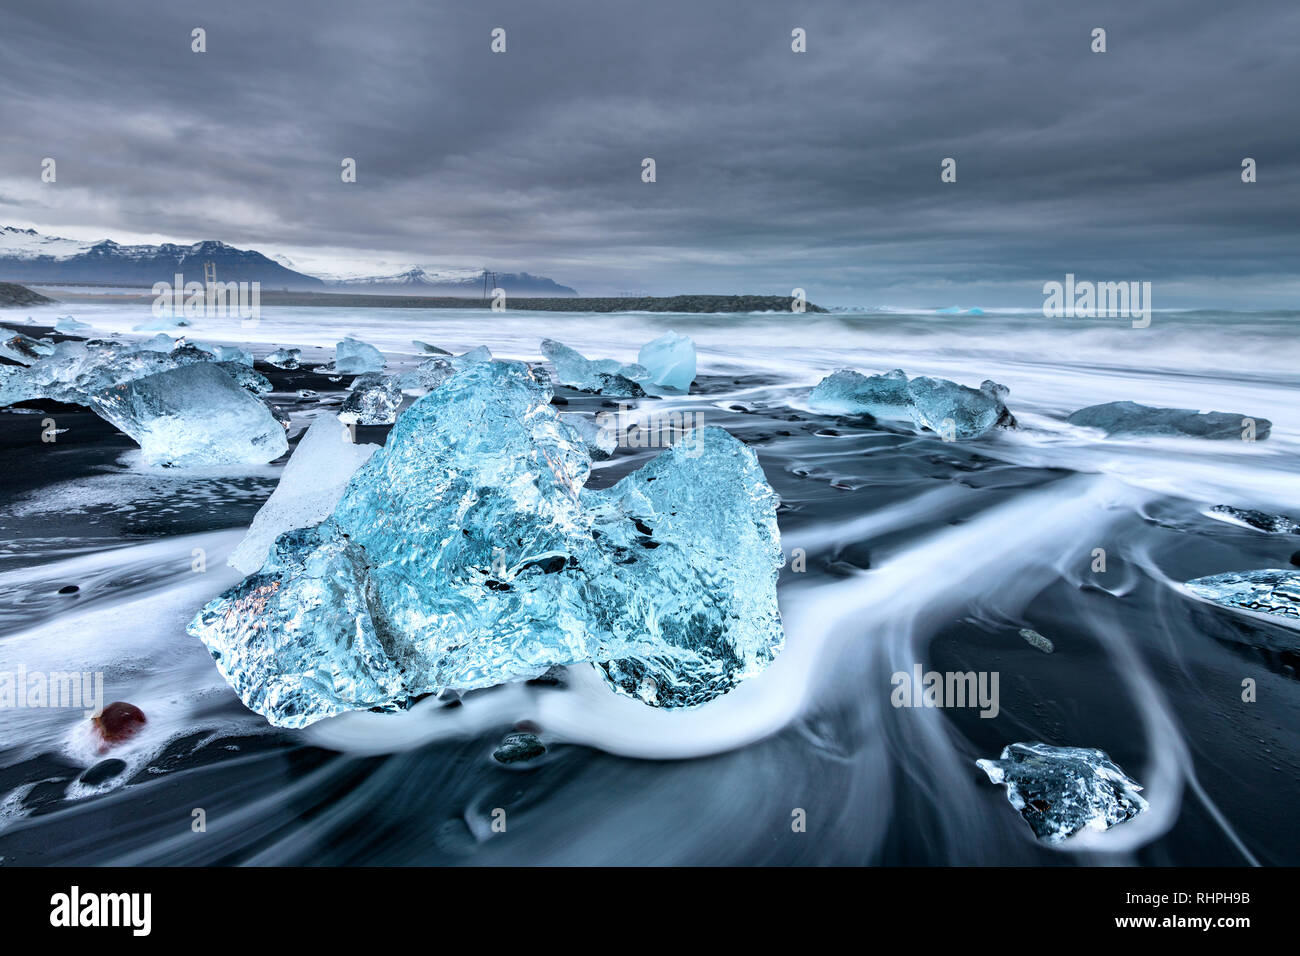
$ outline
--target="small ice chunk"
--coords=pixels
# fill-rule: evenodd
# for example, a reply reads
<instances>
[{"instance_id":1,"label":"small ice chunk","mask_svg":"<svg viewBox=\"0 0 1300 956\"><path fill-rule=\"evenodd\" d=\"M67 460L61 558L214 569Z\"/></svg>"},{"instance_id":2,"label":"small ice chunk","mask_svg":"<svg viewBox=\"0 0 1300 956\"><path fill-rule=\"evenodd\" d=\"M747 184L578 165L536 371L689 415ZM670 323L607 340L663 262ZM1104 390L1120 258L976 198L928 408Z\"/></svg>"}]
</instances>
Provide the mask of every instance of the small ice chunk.
<instances>
[{"instance_id":1,"label":"small ice chunk","mask_svg":"<svg viewBox=\"0 0 1300 956\"><path fill-rule=\"evenodd\" d=\"M1288 517L1249 509L1240 509L1225 505L1216 505L1207 512L1208 516L1224 521L1240 525L1271 534L1300 534L1300 524Z\"/></svg>"},{"instance_id":2,"label":"small ice chunk","mask_svg":"<svg viewBox=\"0 0 1300 956\"><path fill-rule=\"evenodd\" d=\"M398 380L402 389L421 393L436 388L456 373L456 369L451 362L443 358L435 357L427 360L415 368L402 374Z\"/></svg>"},{"instance_id":3,"label":"small ice chunk","mask_svg":"<svg viewBox=\"0 0 1300 956\"><path fill-rule=\"evenodd\" d=\"M354 375L381 371L386 363L383 354L374 346L346 336L342 341L337 344L332 370L337 373Z\"/></svg>"},{"instance_id":4,"label":"small ice chunk","mask_svg":"<svg viewBox=\"0 0 1300 956\"><path fill-rule=\"evenodd\" d=\"M1120 401L1091 406L1076 411L1067 418L1069 424L1103 429L1109 437L1136 437L1157 436L1190 437L1217 440L1240 440L1252 430L1255 440L1267 439L1271 429L1271 421L1234 413L1200 412L1196 410L1145 406L1129 401Z\"/></svg>"},{"instance_id":5,"label":"small ice chunk","mask_svg":"<svg viewBox=\"0 0 1300 956\"><path fill-rule=\"evenodd\" d=\"M235 346L217 345L210 345L198 343L192 343L195 347L208 352L213 355L216 361L222 363L236 363L253 367L252 353Z\"/></svg>"},{"instance_id":6,"label":"small ice chunk","mask_svg":"<svg viewBox=\"0 0 1300 956\"><path fill-rule=\"evenodd\" d=\"M276 537L288 530L314 525L330 515L352 475L380 446L368 443L353 443L350 431L332 416L324 415L316 419L302 436L285 466L275 490L254 518L248 532L229 558L229 563L245 574L250 574L262 567Z\"/></svg>"},{"instance_id":7,"label":"small ice chunk","mask_svg":"<svg viewBox=\"0 0 1300 956\"><path fill-rule=\"evenodd\" d=\"M835 414L854 415L867 414L874 418L908 421L912 419L912 401L907 389L908 379L902 369L896 369L880 375L866 376L850 369L839 369L822 380L813 390L809 398L809 405L815 409Z\"/></svg>"},{"instance_id":8,"label":"small ice chunk","mask_svg":"<svg viewBox=\"0 0 1300 956\"><path fill-rule=\"evenodd\" d=\"M412 344L418 347L424 353L448 357L453 354L448 351L419 340L412 340Z\"/></svg>"},{"instance_id":9,"label":"small ice chunk","mask_svg":"<svg viewBox=\"0 0 1300 956\"><path fill-rule=\"evenodd\" d=\"M396 421L398 410L402 402L402 395L396 379L372 372L360 375L354 380L338 414L339 421L345 424L376 425L391 424Z\"/></svg>"},{"instance_id":10,"label":"small ice chunk","mask_svg":"<svg viewBox=\"0 0 1300 956\"><path fill-rule=\"evenodd\" d=\"M694 342L690 337L671 331L642 346L638 355L638 364L644 367L648 374L648 381L656 385L682 392L688 392L696 374L697 358Z\"/></svg>"},{"instance_id":11,"label":"small ice chunk","mask_svg":"<svg viewBox=\"0 0 1300 956\"><path fill-rule=\"evenodd\" d=\"M1054 645L1052 641L1043 635L1036 631L1028 628L1023 628L1019 630L1019 635L1028 643L1033 647L1045 653L1050 654L1054 652Z\"/></svg>"},{"instance_id":12,"label":"small ice chunk","mask_svg":"<svg viewBox=\"0 0 1300 956\"><path fill-rule=\"evenodd\" d=\"M265 363L284 370L294 370L300 368L301 349L295 348L288 349L278 348L266 356Z\"/></svg>"},{"instance_id":13,"label":"small ice chunk","mask_svg":"<svg viewBox=\"0 0 1300 956\"><path fill-rule=\"evenodd\" d=\"M452 366L459 370L475 364L491 361L493 356L489 349L485 346L480 345L460 355L454 356L449 360Z\"/></svg>"},{"instance_id":14,"label":"small ice chunk","mask_svg":"<svg viewBox=\"0 0 1300 956\"><path fill-rule=\"evenodd\" d=\"M1230 572L1198 578L1187 582L1185 586L1193 594L1209 602L1233 609L1276 616L1291 622L1300 622L1300 571L1289 569L1261 569L1241 572Z\"/></svg>"},{"instance_id":15,"label":"small ice chunk","mask_svg":"<svg viewBox=\"0 0 1300 956\"><path fill-rule=\"evenodd\" d=\"M0 339L0 356L25 365L31 365L44 356L52 354L54 350L53 345L19 333L13 333L6 338Z\"/></svg>"},{"instance_id":16,"label":"small ice chunk","mask_svg":"<svg viewBox=\"0 0 1300 956\"><path fill-rule=\"evenodd\" d=\"M612 457L617 449L617 436L613 430L598 424L594 417L576 412L561 412L559 416L560 420L573 427L577 432L593 460L606 460Z\"/></svg>"},{"instance_id":17,"label":"small ice chunk","mask_svg":"<svg viewBox=\"0 0 1300 956\"><path fill-rule=\"evenodd\" d=\"M92 328L89 323L82 322L70 315L59 318L54 325L54 331L63 333L72 332Z\"/></svg>"},{"instance_id":18,"label":"small ice chunk","mask_svg":"<svg viewBox=\"0 0 1300 956\"><path fill-rule=\"evenodd\" d=\"M269 462L287 450L285 430L265 404L240 387L225 371L211 363L195 363L114 385L90 397L91 408L140 444L146 464L180 466Z\"/></svg>"},{"instance_id":19,"label":"small ice chunk","mask_svg":"<svg viewBox=\"0 0 1300 956\"><path fill-rule=\"evenodd\" d=\"M624 365L614 360L589 360L575 350L553 339L544 339L541 344L542 353L555 365L557 380L562 384L575 389L618 397L645 397L645 391L634 379L648 378L648 371L641 365Z\"/></svg>"},{"instance_id":20,"label":"small ice chunk","mask_svg":"<svg viewBox=\"0 0 1300 956\"><path fill-rule=\"evenodd\" d=\"M908 383L907 390L912 402L911 415L916 426L930 429L942 436L962 440L978 438L1000 422L1010 418L1004 402L1009 389L986 379L977 390L946 380L919 376Z\"/></svg>"},{"instance_id":21,"label":"small ice chunk","mask_svg":"<svg viewBox=\"0 0 1300 956\"><path fill-rule=\"evenodd\" d=\"M1011 744L1003 749L999 760L981 759L975 761L994 784L1005 784L1009 801L1028 823L1040 841L1057 845L1082 830L1103 831L1131 819L1148 808L1148 802L1137 792L1144 789L1130 778L1101 749L1061 747L1036 742Z\"/></svg>"}]
</instances>

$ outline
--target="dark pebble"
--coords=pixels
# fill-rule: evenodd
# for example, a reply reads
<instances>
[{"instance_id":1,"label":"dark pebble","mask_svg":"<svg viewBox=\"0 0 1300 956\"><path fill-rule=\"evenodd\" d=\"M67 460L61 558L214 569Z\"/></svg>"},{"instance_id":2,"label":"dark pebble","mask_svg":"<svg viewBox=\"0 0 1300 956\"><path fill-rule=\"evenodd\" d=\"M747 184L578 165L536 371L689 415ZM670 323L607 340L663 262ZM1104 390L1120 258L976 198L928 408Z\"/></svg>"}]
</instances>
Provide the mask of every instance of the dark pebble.
<instances>
[{"instance_id":1,"label":"dark pebble","mask_svg":"<svg viewBox=\"0 0 1300 956\"><path fill-rule=\"evenodd\" d=\"M531 760L545 754L546 748L534 734L528 733L512 733L506 735L501 744L493 754L494 759L503 764L509 764Z\"/></svg>"},{"instance_id":2,"label":"dark pebble","mask_svg":"<svg viewBox=\"0 0 1300 956\"><path fill-rule=\"evenodd\" d=\"M1300 566L1300 550L1291 555L1290 559L1290 563L1295 566Z\"/></svg>"},{"instance_id":3,"label":"dark pebble","mask_svg":"<svg viewBox=\"0 0 1300 956\"><path fill-rule=\"evenodd\" d=\"M115 777L125 770L127 765L123 760L115 758L109 758L98 763L87 769L80 777L80 782L89 786L96 786Z\"/></svg>"},{"instance_id":4,"label":"dark pebble","mask_svg":"<svg viewBox=\"0 0 1300 956\"><path fill-rule=\"evenodd\" d=\"M75 585L66 585L60 588L59 588L57 593L63 595L69 595L79 593L79 586Z\"/></svg>"}]
</instances>

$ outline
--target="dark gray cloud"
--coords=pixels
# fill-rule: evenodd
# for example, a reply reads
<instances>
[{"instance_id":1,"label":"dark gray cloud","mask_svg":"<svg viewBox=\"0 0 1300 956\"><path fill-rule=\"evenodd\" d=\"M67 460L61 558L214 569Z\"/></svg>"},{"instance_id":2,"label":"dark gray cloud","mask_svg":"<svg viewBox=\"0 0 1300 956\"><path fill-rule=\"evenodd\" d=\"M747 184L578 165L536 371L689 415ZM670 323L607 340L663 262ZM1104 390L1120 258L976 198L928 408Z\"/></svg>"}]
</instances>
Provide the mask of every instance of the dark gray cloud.
<instances>
[{"instance_id":1,"label":"dark gray cloud","mask_svg":"<svg viewBox=\"0 0 1300 956\"><path fill-rule=\"evenodd\" d=\"M1294 94L1300 87L1300 8L1291 0L1229 4L1205 0L1047 4L1037 0L902 3L658 0L654 3L413 2L50 2L38 5L6 0L0 37L0 222L225 241L270 251L358 249L388 260L526 268L593 293L634 287L659 292L784 292L801 285L814 301L841 303L1040 305L1042 282L1063 276L1153 280L1157 305L1294 305L1300 301L1300 144ZM58 184L39 183L41 157L58 159ZM1259 161L1259 183L1240 183L1242 157ZM958 183L940 183L939 162L957 158ZM357 158L358 183L340 182L342 157ZM808 30L808 53L790 52L791 28ZM507 29L508 53L490 53L490 30ZM1105 27L1109 52L1090 52L1090 30ZM190 52L190 30L206 28L208 53ZM658 182L640 182L642 157L656 158Z\"/></svg>"}]
</instances>

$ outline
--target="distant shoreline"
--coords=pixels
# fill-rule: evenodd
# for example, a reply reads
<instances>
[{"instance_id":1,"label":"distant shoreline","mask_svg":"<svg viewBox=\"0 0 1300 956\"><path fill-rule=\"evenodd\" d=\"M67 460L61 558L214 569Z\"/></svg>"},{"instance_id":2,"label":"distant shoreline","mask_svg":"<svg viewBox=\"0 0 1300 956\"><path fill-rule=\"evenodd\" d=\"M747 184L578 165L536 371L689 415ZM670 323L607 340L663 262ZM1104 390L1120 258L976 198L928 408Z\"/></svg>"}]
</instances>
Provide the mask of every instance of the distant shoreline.
<instances>
[{"instance_id":1,"label":"distant shoreline","mask_svg":"<svg viewBox=\"0 0 1300 956\"><path fill-rule=\"evenodd\" d=\"M732 313L767 312L792 312L793 299L789 296L754 295L681 295L677 296L633 297L507 297L506 304L507 311L597 312ZM309 307L443 309L491 309L492 299L470 297L381 295L371 294L279 291L263 290L260 294L260 304L268 306ZM153 293L111 293L71 292L61 289L56 300L67 302L111 302L153 304ZM812 313L827 313L827 309L805 302L804 311Z\"/></svg>"}]
</instances>

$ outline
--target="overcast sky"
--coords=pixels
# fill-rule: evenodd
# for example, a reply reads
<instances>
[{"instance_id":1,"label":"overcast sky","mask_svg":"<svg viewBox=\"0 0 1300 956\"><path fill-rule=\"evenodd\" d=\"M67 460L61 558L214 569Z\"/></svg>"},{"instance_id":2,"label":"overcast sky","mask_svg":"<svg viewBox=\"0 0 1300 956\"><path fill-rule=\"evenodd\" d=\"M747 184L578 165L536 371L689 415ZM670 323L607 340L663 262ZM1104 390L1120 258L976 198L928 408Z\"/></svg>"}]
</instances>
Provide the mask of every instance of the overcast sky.
<instances>
[{"instance_id":1,"label":"overcast sky","mask_svg":"<svg viewBox=\"0 0 1300 956\"><path fill-rule=\"evenodd\" d=\"M485 266L544 274L590 295L619 291L788 293L797 285L820 304L1041 306L1043 282L1064 277L1152 281L1154 306L1300 306L1300 4L1293 0L1155 0L1151 2L768 0L559 0L522 2L422 0L264 0L0 3L0 222L76 238L187 242L212 238L330 269ZM1241 183L1242 158L1258 160L1258 183ZM40 182L40 161L56 158L58 183ZM192 28L207 29L207 53L191 53ZM943 158L957 159L957 183L939 181ZM1107 53L1091 53L1093 27L1107 29ZM357 159L357 183L341 182L342 158ZM492 28L506 29L507 52L490 52ZM642 158L656 159L657 183L641 182ZM807 53L791 52L793 28L807 30Z\"/></svg>"}]
</instances>

